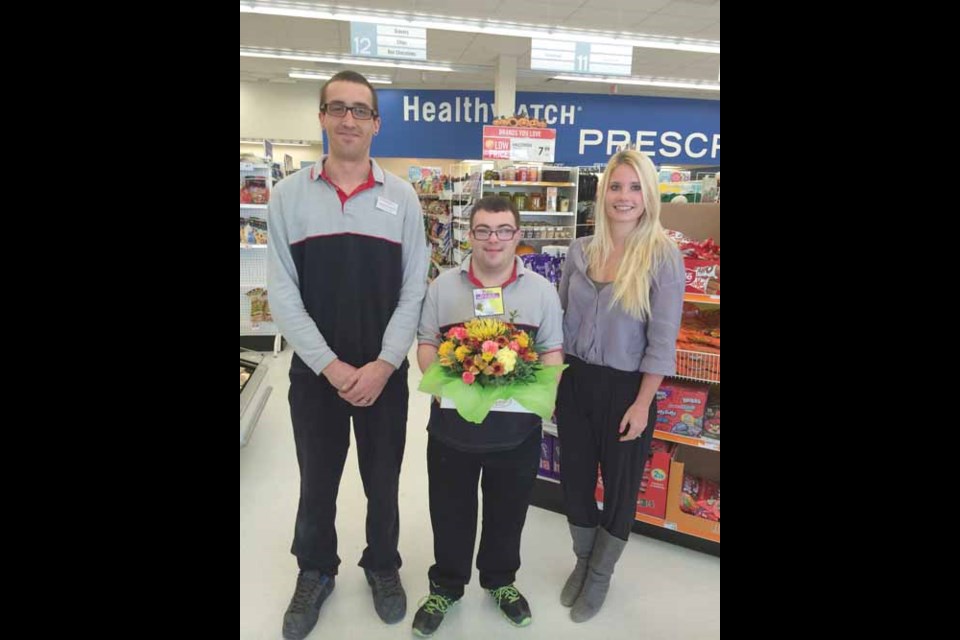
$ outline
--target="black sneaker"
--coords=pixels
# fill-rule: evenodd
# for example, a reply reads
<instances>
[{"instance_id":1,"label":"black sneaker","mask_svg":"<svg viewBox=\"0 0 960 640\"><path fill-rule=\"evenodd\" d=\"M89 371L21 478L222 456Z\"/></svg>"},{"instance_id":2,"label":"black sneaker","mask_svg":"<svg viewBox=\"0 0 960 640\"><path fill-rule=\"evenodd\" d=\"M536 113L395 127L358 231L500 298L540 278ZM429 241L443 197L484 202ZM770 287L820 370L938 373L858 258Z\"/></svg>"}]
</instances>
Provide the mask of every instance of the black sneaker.
<instances>
[{"instance_id":1,"label":"black sneaker","mask_svg":"<svg viewBox=\"0 0 960 640\"><path fill-rule=\"evenodd\" d=\"M391 624L398 622L404 618L406 613L406 595L401 583L398 571L394 569L384 572L374 572L364 568L366 579L372 590L375 609L380 618L386 623Z\"/></svg>"},{"instance_id":2,"label":"black sneaker","mask_svg":"<svg viewBox=\"0 0 960 640\"><path fill-rule=\"evenodd\" d=\"M295 591L284 617L282 634L286 640L302 640L311 632L317 622L321 606L329 594L333 591L336 577L322 574L318 571L302 571L298 577Z\"/></svg>"},{"instance_id":3,"label":"black sneaker","mask_svg":"<svg viewBox=\"0 0 960 640\"><path fill-rule=\"evenodd\" d=\"M497 602L499 608L508 621L516 626L523 627L529 625L532 621L532 616L527 599L512 585L494 589L488 589L489 593Z\"/></svg>"},{"instance_id":4,"label":"black sneaker","mask_svg":"<svg viewBox=\"0 0 960 640\"><path fill-rule=\"evenodd\" d=\"M443 620L445 615L458 600L451 599L436 593L432 593L419 602L419 607L413 622L413 634L422 637L429 637L435 632Z\"/></svg>"}]
</instances>

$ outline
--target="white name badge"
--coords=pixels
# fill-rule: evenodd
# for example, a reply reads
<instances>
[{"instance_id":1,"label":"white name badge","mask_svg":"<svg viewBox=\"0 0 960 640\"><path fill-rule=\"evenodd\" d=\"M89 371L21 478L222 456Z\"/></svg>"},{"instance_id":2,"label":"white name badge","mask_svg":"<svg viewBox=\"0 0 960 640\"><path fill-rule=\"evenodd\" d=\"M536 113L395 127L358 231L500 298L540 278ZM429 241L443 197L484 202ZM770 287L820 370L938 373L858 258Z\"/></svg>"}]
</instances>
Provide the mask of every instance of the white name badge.
<instances>
[{"instance_id":1,"label":"white name badge","mask_svg":"<svg viewBox=\"0 0 960 640\"><path fill-rule=\"evenodd\" d=\"M504 307L502 291L502 287L491 287L489 288L479 288L473 290L474 306L474 312L476 317L498 316L504 314Z\"/></svg>"},{"instance_id":2,"label":"white name badge","mask_svg":"<svg viewBox=\"0 0 960 640\"><path fill-rule=\"evenodd\" d=\"M396 216L398 212L398 204L382 197L377 198L376 208Z\"/></svg>"},{"instance_id":3,"label":"white name badge","mask_svg":"<svg viewBox=\"0 0 960 640\"><path fill-rule=\"evenodd\" d=\"M525 408L517 401L511 399L509 400L497 400L491 408L491 411L525 413L534 413ZM442 409L457 409L454 401L448 398L442 397L440 405Z\"/></svg>"}]
</instances>

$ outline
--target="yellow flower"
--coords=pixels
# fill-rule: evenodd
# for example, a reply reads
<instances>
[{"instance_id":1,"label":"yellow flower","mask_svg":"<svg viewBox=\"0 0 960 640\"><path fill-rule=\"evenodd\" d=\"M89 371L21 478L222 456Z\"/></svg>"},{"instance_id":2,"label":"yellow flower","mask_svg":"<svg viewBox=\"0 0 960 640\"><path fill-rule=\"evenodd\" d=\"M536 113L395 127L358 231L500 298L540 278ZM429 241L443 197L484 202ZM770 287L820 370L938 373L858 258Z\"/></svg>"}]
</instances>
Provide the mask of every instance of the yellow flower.
<instances>
[{"instance_id":1,"label":"yellow flower","mask_svg":"<svg viewBox=\"0 0 960 640\"><path fill-rule=\"evenodd\" d=\"M466 357L471 353L471 349L464 345L457 348L456 347L455 356L458 362L463 362Z\"/></svg>"},{"instance_id":2,"label":"yellow flower","mask_svg":"<svg viewBox=\"0 0 960 640\"><path fill-rule=\"evenodd\" d=\"M515 367L517 359L517 354L508 348L503 348L498 351L495 358L504 366L504 372L507 374L511 373Z\"/></svg>"},{"instance_id":3,"label":"yellow flower","mask_svg":"<svg viewBox=\"0 0 960 640\"><path fill-rule=\"evenodd\" d=\"M440 365L446 367L450 367L454 364L454 360L446 356L441 356L439 359Z\"/></svg>"},{"instance_id":4,"label":"yellow flower","mask_svg":"<svg viewBox=\"0 0 960 640\"><path fill-rule=\"evenodd\" d=\"M487 363L491 362L494 358L495 354L490 352L486 352L481 355L483 361Z\"/></svg>"},{"instance_id":5,"label":"yellow flower","mask_svg":"<svg viewBox=\"0 0 960 640\"><path fill-rule=\"evenodd\" d=\"M498 336L506 332L506 328L502 322L495 319L485 318L470 320L465 326L467 330L468 337L482 342L486 340L494 339Z\"/></svg>"},{"instance_id":6,"label":"yellow flower","mask_svg":"<svg viewBox=\"0 0 960 640\"><path fill-rule=\"evenodd\" d=\"M445 341L439 346L438 350L438 354L441 358L449 356L453 354L455 349L455 344L451 341Z\"/></svg>"},{"instance_id":7,"label":"yellow flower","mask_svg":"<svg viewBox=\"0 0 960 640\"><path fill-rule=\"evenodd\" d=\"M525 348L529 347L529 337L525 332L521 332L515 336L515 340L521 348Z\"/></svg>"}]
</instances>

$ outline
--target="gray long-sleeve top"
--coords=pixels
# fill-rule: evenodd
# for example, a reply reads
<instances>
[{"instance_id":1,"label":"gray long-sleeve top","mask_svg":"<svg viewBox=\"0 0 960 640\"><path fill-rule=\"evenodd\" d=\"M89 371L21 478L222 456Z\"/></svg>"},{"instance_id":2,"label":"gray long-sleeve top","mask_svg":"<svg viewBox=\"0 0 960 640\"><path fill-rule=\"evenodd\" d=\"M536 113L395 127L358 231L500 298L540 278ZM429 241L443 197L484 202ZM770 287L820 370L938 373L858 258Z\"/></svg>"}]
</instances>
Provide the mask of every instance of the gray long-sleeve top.
<instances>
[{"instance_id":1,"label":"gray long-sleeve top","mask_svg":"<svg viewBox=\"0 0 960 640\"><path fill-rule=\"evenodd\" d=\"M564 352L588 363L630 372L636 371L667 376L676 373L675 351L682 311L685 274L683 262L679 250L672 246L671 256L660 267L653 279L650 295L651 314L647 320L641 321L631 316L618 304L611 308L614 286L600 288L588 277L585 250L592 237L576 239L569 249L564 266L560 287L560 298L565 311L564 320Z\"/></svg>"}]
</instances>

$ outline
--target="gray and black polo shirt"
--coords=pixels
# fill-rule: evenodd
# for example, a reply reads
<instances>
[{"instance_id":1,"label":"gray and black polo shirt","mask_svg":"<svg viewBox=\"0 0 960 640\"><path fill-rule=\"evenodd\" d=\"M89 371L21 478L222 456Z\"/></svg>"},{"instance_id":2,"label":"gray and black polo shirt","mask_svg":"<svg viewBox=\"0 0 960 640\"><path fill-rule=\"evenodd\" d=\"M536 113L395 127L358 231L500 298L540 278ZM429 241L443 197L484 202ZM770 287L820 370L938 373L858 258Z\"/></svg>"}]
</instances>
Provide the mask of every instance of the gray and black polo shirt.
<instances>
[{"instance_id":1,"label":"gray and black polo shirt","mask_svg":"<svg viewBox=\"0 0 960 640\"><path fill-rule=\"evenodd\" d=\"M540 355L563 350L562 311L557 290L548 280L525 267L519 258L515 258L514 270L510 278L501 285L505 314L498 316L486 316L505 321L511 321L519 327L535 334L535 346ZM433 401L428 429L432 436L455 449L470 452L509 450L519 445L540 428L541 420L536 414L500 412L490 412L483 424L479 425L463 420L454 409L442 409ZM422 311L418 334L418 343L439 347L443 339L441 335L454 326L475 318L473 290L485 286L472 275L472 256L467 256L460 268L444 272L429 285Z\"/></svg>"},{"instance_id":2,"label":"gray and black polo shirt","mask_svg":"<svg viewBox=\"0 0 960 640\"><path fill-rule=\"evenodd\" d=\"M296 172L277 184L269 198L268 291L272 314L281 331L296 352L291 365L292 372L318 374L336 359L358 367L380 358L398 367L405 366L407 353L414 339L426 283L426 275L429 259L419 201L411 185L383 169L373 160L367 182L347 195L325 175L323 159L313 167Z\"/></svg>"}]
</instances>

